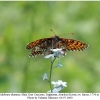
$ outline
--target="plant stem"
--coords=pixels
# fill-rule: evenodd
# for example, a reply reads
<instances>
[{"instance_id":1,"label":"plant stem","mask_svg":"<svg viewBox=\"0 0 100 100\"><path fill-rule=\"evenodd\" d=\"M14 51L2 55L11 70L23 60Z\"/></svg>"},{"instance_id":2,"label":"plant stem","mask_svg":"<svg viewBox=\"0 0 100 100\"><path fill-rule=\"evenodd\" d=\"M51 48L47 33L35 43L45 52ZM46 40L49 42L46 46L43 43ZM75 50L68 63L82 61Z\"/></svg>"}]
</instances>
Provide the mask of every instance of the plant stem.
<instances>
[{"instance_id":1,"label":"plant stem","mask_svg":"<svg viewBox=\"0 0 100 100\"><path fill-rule=\"evenodd\" d=\"M51 60L50 74L50 78L49 79L50 85L50 89L52 92L51 81L51 76L52 72L53 64L56 59L56 58L55 56L53 60Z\"/></svg>"}]
</instances>

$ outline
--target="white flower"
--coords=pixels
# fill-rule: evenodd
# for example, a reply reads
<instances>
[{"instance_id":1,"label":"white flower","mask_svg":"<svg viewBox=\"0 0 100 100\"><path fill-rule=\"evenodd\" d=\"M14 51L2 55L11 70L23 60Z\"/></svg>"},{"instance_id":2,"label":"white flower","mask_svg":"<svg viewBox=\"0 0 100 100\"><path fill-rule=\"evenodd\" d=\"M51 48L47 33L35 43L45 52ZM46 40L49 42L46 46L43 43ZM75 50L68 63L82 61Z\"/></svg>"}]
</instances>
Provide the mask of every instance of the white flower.
<instances>
[{"instance_id":1,"label":"white flower","mask_svg":"<svg viewBox=\"0 0 100 100\"><path fill-rule=\"evenodd\" d=\"M57 49L59 48L55 49L49 49L51 50L53 54L46 55L45 58L56 57L60 58L58 57L63 56L65 55L65 54L64 50L63 52L62 49Z\"/></svg>"},{"instance_id":2,"label":"white flower","mask_svg":"<svg viewBox=\"0 0 100 100\"><path fill-rule=\"evenodd\" d=\"M62 64L58 63L58 67L62 67Z\"/></svg>"},{"instance_id":3,"label":"white flower","mask_svg":"<svg viewBox=\"0 0 100 100\"><path fill-rule=\"evenodd\" d=\"M56 82L53 81L50 83L54 85L54 88L52 89L52 93L58 93L65 87L67 87L66 83L67 85L67 82L62 82L62 80L59 80Z\"/></svg>"},{"instance_id":4,"label":"white flower","mask_svg":"<svg viewBox=\"0 0 100 100\"><path fill-rule=\"evenodd\" d=\"M52 93L59 93L59 89L58 88L54 88L53 90L52 88Z\"/></svg>"},{"instance_id":5,"label":"white flower","mask_svg":"<svg viewBox=\"0 0 100 100\"><path fill-rule=\"evenodd\" d=\"M42 75L43 79L44 80L48 80L47 74L45 72L43 76Z\"/></svg>"},{"instance_id":6,"label":"white flower","mask_svg":"<svg viewBox=\"0 0 100 100\"><path fill-rule=\"evenodd\" d=\"M58 84L64 87L67 87L66 83L67 85L67 82L62 82L62 80L58 80Z\"/></svg>"},{"instance_id":7,"label":"white flower","mask_svg":"<svg viewBox=\"0 0 100 100\"><path fill-rule=\"evenodd\" d=\"M59 48L55 49L49 49L54 52L62 51L62 49L57 49Z\"/></svg>"},{"instance_id":8,"label":"white flower","mask_svg":"<svg viewBox=\"0 0 100 100\"><path fill-rule=\"evenodd\" d=\"M59 48L55 49L50 49L53 53L55 57L59 57L64 55L65 53L65 52L61 50L63 49L57 49Z\"/></svg>"},{"instance_id":9,"label":"white flower","mask_svg":"<svg viewBox=\"0 0 100 100\"><path fill-rule=\"evenodd\" d=\"M57 62L59 63L52 68L55 68L60 67L61 69L62 65L60 62L60 61Z\"/></svg>"},{"instance_id":10,"label":"white flower","mask_svg":"<svg viewBox=\"0 0 100 100\"><path fill-rule=\"evenodd\" d=\"M62 82L62 80L58 80L57 82L52 81L51 84L53 84L55 88L56 86L57 88L62 86L63 87L67 87L66 83L67 85L67 82Z\"/></svg>"},{"instance_id":11,"label":"white flower","mask_svg":"<svg viewBox=\"0 0 100 100\"><path fill-rule=\"evenodd\" d=\"M54 57L54 54L48 54L50 55L46 55L45 58L49 58Z\"/></svg>"},{"instance_id":12,"label":"white flower","mask_svg":"<svg viewBox=\"0 0 100 100\"><path fill-rule=\"evenodd\" d=\"M58 93L65 87L67 87L66 83L67 85L67 82L62 82L62 80L59 80L56 82L53 81L50 83L54 85L53 89L48 91L47 93Z\"/></svg>"}]
</instances>

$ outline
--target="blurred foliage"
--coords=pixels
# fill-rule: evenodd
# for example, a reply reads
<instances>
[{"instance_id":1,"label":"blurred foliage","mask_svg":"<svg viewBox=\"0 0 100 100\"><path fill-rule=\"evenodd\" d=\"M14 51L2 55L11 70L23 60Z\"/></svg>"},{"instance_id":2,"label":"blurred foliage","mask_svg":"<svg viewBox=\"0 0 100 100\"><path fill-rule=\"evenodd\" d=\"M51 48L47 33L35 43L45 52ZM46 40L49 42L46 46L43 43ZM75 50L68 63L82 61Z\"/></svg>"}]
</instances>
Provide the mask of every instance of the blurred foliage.
<instances>
[{"instance_id":1,"label":"blurred foliage","mask_svg":"<svg viewBox=\"0 0 100 100\"><path fill-rule=\"evenodd\" d=\"M63 66L62 68L55 68L53 71L52 76L52 80L55 81L59 80L59 79L68 83L68 87L63 89L62 92L70 92L68 93L75 92L100 92L100 49L99 45L100 41L100 2L65 2L54 2L50 1L46 2L36 2L32 1L34 2L0 2L0 92L44 92L44 93L48 91L49 89L49 85L46 81L42 81L42 76L45 72L49 74L50 67L50 63L49 59L45 59L43 56L39 56L35 58L30 58L28 57L29 51L28 52L25 48L26 46L29 42L42 38L55 36L54 35L50 30L52 28L55 33L61 37L77 39L89 44L89 48L83 51L77 52L71 52L67 51L67 55L65 57L61 58L60 59L61 62ZM67 35L67 33L72 33L73 32L76 34L72 35ZM55 64L57 63L56 61Z\"/></svg>"}]
</instances>

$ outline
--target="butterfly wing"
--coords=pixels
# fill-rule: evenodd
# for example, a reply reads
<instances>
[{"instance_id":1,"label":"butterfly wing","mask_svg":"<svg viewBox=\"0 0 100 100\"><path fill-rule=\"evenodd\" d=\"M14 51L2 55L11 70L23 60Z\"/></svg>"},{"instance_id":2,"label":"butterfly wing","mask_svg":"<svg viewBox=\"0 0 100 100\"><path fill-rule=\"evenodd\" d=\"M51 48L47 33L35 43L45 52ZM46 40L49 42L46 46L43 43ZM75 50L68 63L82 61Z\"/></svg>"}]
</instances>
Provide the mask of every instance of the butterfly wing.
<instances>
[{"instance_id":1,"label":"butterfly wing","mask_svg":"<svg viewBox=\"0 0 100 100\"><path fill-rule=\"evenodd\" d=\"M34 48L37 46L41 47L44 42L45 44L45 40L46 42L48 38L44 38L42 39L41 39L28 43L26 47L27 50Z\"/></svg>"},{"instance_id":2,"label":"butterfly wing","mask_svg":"<svg viewBox=\"0 0 100 100\"><path fill-rule=\"evenodd\" d=\"M54 36L56 37L46 38L40 39L32 42L27 45L26 48L28 50L32 49L30 50L32 50L29 55L29 57L32 57L40 55L47 55L53 53L49 50L51 49L62 48L62 49L65 53L66 49L70 51L70 50L74 51L78 51L83 50L88 47L88 45L80 41L76 40L63 38L59 38L58 36Z\"/></svg>"},{"instance_id":3,"label":"butterfly wing","mask_svg":"<svg viewBox=\"0 0 100 100\"><path fill-rule=\"evenodd\" d=\"M89 46L87 44L77 40L69 39L63 38L59 38L59 39L61 42L63 46L64 47L68 50L77 51L83 50Z\"/></svg>"},{"instance_id":4,"label":"butterfly wing","mask_svg":"<svg viewBox=\"0 0 100 100\"><path fill-rule=\"evenodd\" d=\"M26 49L28 50L32 49L31 54L30 52L29 57L41 55L45 55L50 53L50 49L52 48L52 43L53 45L54 38L53 37L51 38L45 38L34 41L27 44Z\"/></svg>"}]
</instances>

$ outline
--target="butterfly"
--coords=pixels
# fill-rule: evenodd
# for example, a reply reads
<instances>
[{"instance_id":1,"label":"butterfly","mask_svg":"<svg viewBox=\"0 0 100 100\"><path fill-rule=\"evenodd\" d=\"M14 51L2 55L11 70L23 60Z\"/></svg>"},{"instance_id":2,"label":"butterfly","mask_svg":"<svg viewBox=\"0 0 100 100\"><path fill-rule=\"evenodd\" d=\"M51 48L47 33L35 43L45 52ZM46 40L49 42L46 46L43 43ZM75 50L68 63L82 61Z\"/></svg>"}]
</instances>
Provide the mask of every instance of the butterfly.
<instances>
[{"instance_id":1,"label":"butterfly","mask_svg":"<svg viewBox=\"0 0 100 100\"><path fill-rule=\"evenodd\" d=\"M76 40L72 39L60 38L59 36L55 36L53 37L47 38L43 38L29 43L27 44L26 49L29 50L31 49L31 51L29 55L29 57L35 57L39 55L47 55L53 53L49 50L52 49L61 48L63 52L64 51L65 53L66 50L73 51L78 51L86 49L88 46L86 43Z\"/></svg>"}]
</instances>

